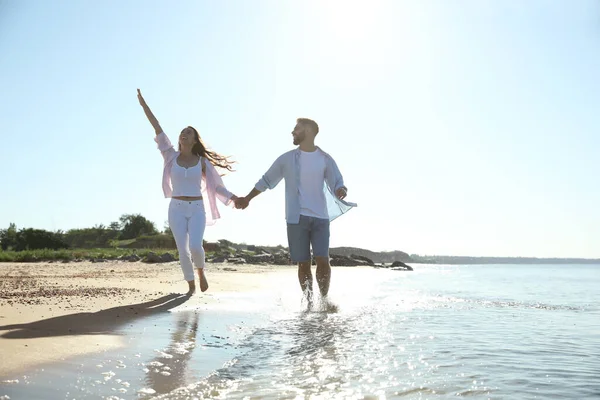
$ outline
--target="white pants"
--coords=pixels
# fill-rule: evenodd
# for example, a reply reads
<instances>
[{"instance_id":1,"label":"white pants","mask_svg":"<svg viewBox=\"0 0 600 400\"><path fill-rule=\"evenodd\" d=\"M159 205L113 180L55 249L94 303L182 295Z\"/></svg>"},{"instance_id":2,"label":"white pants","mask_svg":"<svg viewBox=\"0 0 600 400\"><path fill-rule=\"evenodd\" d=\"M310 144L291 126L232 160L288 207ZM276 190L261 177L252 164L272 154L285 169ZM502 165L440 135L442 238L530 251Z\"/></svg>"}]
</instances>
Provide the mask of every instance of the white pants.
<instances>
[{"instance_id":1,"label":"white pants","mask_svg":"<svg viewBox=\"0 0 600 400\"><path fill-rule=\"evenodd\" d=\"M195 279L194 274L194 266L197 268L204 268L205 264L205 253L203 247L203 239L206 223L206 215L203 200L188 201L172 199L169 206L168 217L169 226L173 234L179 254L180 262L185 281L191 281Z\"/></svg>"}]
</instances>

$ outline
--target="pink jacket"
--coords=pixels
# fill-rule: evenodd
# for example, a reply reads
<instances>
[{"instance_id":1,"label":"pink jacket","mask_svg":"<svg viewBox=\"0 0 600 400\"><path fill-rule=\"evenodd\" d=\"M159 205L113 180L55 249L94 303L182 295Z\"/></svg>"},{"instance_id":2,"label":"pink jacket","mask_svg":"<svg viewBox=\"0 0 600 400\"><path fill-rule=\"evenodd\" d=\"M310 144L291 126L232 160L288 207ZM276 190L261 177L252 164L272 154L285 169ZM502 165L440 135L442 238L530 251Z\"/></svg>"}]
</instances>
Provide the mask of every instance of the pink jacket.
<instances>
[{"instance_id":1,"label":"pink jacket","mask_svg":"<svg viewBox=\"0 0 600 400\"><path fill-rule=\"evenodd\" d=\"M229 191L225 187L221 177L211 162L202 156L200 162L202 162L205 170L201 184L203 199L206 211L206 225L213 225L220 216L216 202L217 197L224 205L233 205L231 198L234 195ZM180 153L176 151L165 133L162 132L154 137L164 159L164 163L162 183L163 191L166 198L172 197L171 174L171 169L173 164Z\"/></svg>"}]
</instances>

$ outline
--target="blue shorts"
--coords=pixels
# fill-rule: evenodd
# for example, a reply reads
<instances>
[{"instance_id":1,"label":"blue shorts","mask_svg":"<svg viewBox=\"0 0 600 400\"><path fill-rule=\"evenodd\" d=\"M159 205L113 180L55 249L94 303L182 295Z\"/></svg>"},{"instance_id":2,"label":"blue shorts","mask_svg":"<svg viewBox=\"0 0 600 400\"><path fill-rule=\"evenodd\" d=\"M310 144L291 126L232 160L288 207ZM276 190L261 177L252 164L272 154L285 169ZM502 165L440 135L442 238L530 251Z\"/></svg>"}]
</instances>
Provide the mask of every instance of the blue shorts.
<instances>
[{"instance_id":1,"label":"blue shorts","mask_svg":"<svg viewBox=\"0 0 600 400\"><path fill-rule=\"evenodd\" d=\"M293 262L302 262L311 261L311 244L314 257L329 257L330 220L300 215L299 223L295 224L287 223L288 245L289 243L290 256Z\"/></svg>"}]
</instances>

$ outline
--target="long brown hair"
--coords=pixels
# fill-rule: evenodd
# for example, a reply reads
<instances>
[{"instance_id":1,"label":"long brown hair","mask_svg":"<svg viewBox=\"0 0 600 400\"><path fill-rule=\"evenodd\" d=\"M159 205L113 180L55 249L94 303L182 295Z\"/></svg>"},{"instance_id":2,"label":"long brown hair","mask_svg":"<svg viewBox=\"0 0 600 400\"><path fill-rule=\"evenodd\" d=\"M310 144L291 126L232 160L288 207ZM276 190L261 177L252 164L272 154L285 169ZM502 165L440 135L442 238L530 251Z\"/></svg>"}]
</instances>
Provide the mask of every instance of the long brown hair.
<instances>
[{"instance_id":1,"label":"long brown hair","mask_svg":"<svg viewBox=\"0 0 600 400\"><path fill-rule=\"evenodd\" d=\"M196 141L192 148L192 153L201 157L205 157L210 161L212 165L230 171L234 171L232 165L236 162L229 160L229 156L224 156L217 153L213 151L208 150L202 141L198 132L194 127L189 126L185 129L189 128L192 129L195 135Z\"/></svg>"}]
</instances>

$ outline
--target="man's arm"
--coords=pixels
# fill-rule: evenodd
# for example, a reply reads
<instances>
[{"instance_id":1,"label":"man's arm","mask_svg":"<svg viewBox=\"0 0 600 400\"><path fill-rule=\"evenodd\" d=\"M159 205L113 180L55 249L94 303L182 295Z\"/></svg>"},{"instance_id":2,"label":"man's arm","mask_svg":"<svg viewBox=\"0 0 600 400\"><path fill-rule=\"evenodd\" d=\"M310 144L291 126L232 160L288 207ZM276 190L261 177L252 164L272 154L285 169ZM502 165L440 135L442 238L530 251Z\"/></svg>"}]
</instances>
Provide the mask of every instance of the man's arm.
<instances>
[{"instance_id":1,"label":"man's arm","mask_svg":"<svg viewBox=\"0 0 600 400\"><path fill-rule=\"evenodd\" d=\"M236 208L241 209L245 209L251 200L267 189L274 189L284 176L283 174L284 166L281 155L272 165L269 169L261 178L250 192L244 198L238 198L235 202Z\"/></svg>"},{"instance_id":2,"label":"man's arm","mask_svg":"<svg viewBox=\"0 0 600 400\"><path fill-rule=\"evenodd\" d=\"M262 192L255 188L253 188L249 194L244 197L239 198L235 199L234 200L236 208L240 209L244 209L248 207L249 203L251 200Z\"/></svg>"},{"instance_id":3,"label":"man's arm","mask_svg":"<svg viewBox=\"0 0 600 400\"><path fill-rule=\"evenodd\" d=\"M162 129L158 121L148 106L146 102L141 93L140 89L137 89L139 102L143 109L149 121L152 125L155 131L156 135L160 134L162 131Z\"/></svg>"},{"instance_id":4,"label":"man's arm","mask_svg":"<svg viewBox=\"0 0 600 400\"><path fill-rule=\"evenodd\" d=\"M327 184L332 192L334 192L338 199L343 200L347 195L347 189L344 184L343 177L334 159L330 156L328 156L328 164L326 174L326 180Z\"/></svg>"}]
</instances>

